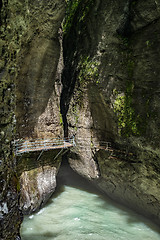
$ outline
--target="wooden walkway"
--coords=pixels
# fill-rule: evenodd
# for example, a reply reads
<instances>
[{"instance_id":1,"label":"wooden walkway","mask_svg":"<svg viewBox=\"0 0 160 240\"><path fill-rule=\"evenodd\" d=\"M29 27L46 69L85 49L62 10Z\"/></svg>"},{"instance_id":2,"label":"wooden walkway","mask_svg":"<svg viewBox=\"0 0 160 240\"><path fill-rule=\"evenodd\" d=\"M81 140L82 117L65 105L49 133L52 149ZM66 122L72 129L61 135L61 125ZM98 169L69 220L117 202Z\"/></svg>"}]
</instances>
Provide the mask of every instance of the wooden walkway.
<instances>
[{"instance_id":1,"label":"wooden walkway","mask_svg":"<svg viewBox=\"0 0 160 240\"><path fill-rule=\"evenodd\" d=\"M53 138L49 139L29 139L25 140L21 139L17 140L14 141L14 145L15 155L19 155L23 153L29 152L40 151L44 151L58 149L64 149L69 148L75 146L75 143L74 138L60 139Z\"/></svg>"},{"instance_id":2,"label":"wooden walkway","mask_svg":"<svg viewBox=\"0 0 160 240\"><path fill-rule=\"evenodd\" d=\"M72 138L62 139L58 138L42 139L19 139L14 141L14 149L15 155L20 155L24 153L31 152L40 151L44 151L58 149L67 149L76 146L75 140L73 136ZM87 144L88 141L84 142L85 137L82 143L78 141L77 143L77 147L80 148L87 149L98 150L102 149L108 151L112 151L111 146L112 145L108 142L100 141L98 143L94 143L94 144L90 142L90 145Z\"/></svg>"}]
</instances>

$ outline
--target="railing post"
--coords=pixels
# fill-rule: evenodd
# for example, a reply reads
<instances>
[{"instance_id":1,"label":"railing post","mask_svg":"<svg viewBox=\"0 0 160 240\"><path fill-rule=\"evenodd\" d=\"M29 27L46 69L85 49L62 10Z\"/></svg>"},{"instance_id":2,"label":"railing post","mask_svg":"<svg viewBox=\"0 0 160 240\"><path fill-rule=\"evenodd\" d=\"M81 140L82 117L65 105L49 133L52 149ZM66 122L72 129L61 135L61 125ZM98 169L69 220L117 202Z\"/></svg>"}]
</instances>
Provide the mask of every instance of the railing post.
<instances>
[{"instance_id":1,"label":"railing post","mask_svg":"<svg viewBox=\"0 0 160 240\"><path fill-rule=\"evenodd\" d=\"M46 140L44 140L44 148L46 151Z\"/></svg>"},{"instance_id":2,"label":"railing post","mask_svg":"<svg viewBox=\"0 0 160 240\"><path fill-rule=\"evenodd\" d=\"M25 140L25 152L27 152L27 144ZM22 146L23 146L23 145L22 144Z\"/></svg>"},{"instance_id":3,"label":"railing post","mask_svg":"<svg viewBox=\"0 0 160 240\"><path fill-rule=\"evenodd\" d=\"M107 144L107 148L106 148L108 151L108 141Z\"/></svg>"},{"instance_id":4,"label":"railing post","mask_svg":"<svg viewBox=\"0 0 160 240\"><path fill-rule=\"evenodd\" d=\"M67 148L65 147L66 143L65 145L66 142L64 138L64 148Z\"/></svg>"},{"instance_id":5,"label":"railing post","mask_svg":"<svg viewBox=\"0 0 160 240\"><path fill-rule=\"evenodd\" d=\"M16 141L14 139L13 144L13 148L16 156L17 154Z\"/></svg>"},{"instance_id":6,"label":"railing post","mask_svg":"<svg viewBox=\"0 0 160 240\"><path fill-rule=\"evenodd\" d=\"M73 146L77 145L76 144L75 141L75 137L73 135L73 139L72 143L73 141Z\"/></svg>"}]
</instances>

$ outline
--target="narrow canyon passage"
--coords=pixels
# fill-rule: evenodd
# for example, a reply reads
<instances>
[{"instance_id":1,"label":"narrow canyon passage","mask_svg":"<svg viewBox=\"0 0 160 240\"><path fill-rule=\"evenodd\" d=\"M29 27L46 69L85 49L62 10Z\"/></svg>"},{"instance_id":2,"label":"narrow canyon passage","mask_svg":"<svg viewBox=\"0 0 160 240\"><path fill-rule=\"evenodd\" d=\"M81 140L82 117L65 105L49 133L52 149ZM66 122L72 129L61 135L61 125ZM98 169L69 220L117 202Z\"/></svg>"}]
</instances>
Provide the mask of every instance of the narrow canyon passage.
<instances>
[{"instance_id":1,"label":"narrow canyon passage","mask_svg":"<svg viewBox=\"0 0 160 240\"><path fill-rule=\"evenodd\" d=\"M132 240L160 239L160 136L159 132L160 120L160 67L158 63L160 58L160 1L116 0L37 0L33 1L25 0L0 0L0 139L0 240L20 240L20 226L23 240L82 240L117 240L121 239ZM25 150L18 153L26 153L16 158L14 142L19 139L25 142L33 142L37 139L61 139L75 136L76 147L70 149L68 156L68 161L73 169L87 179L91 179L110 197L135 210L145 216L149 216L150 222L144 218L110 201L100 192L83 179L75 174L64 162L60 169L62 151L54 147L46 148L46 143L42 147L36 148L31 145L32 153L25 146ZM21 228L22 213L33 214L25 218ZM56 191L50 200L56 187L56 177L60 167ZM159 229L154 225L153 221L159 225ZM42 209L34 214L37 209Z\"/></svg>"},{"instance_id":2,"label":"narrow canyon passage","mask_svg":"<svg viewBox=\"0 0 160 240\"><path fill-rule=\"evenodd\" d=\"M22 240L54 240L52 239L61 240L104 240L118 240L122 239L127 240L127 239L134 240L136 239L145 240L149 239L156 240L160 239L160 232L157 227L144 218L137 214L112 202L108 199L92 185L72 171L66 162L64 162L61 167L58 177L58 186L56 192L45 207L35 214L25 217L21 230Z\"/></svg>"}]
</instances>

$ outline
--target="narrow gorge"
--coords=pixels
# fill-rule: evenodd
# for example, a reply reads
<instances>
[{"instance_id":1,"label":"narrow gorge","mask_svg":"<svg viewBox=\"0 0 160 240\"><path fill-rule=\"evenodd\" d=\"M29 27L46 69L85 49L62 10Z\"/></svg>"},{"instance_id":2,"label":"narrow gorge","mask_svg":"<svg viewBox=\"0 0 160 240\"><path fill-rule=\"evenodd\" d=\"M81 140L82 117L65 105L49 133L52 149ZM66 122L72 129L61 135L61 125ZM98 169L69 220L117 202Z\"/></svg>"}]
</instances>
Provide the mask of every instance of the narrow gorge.
<instances>
[{"instance_id":1,"label":"narrow gorge","mask_svg":"<svg viewBox=\"0 0 160 240\"><path fill-rule=\"evenodd\" d=\"M159 132L160 120L160 69L159 65L160 49L160 1L148 0L143 2L139 0L100 0L23 0L0 0L0 32L1 36L0 43L0 121L0 183L0 240L20 240L20 227L23 220L23 215L34 213L44 206L55 191L57 184L56 178L63 160L67 161L72 169L97 187L111 199L143 215L159 226L160 218L160 192L159 188L160 180L160 136ZM19 155L15 155L15 140L23 139L25 143L39 139L67 139L74 136L75 146L67 149L59 149L44 151L27 152Z\"/></svg>"}]
</instances>

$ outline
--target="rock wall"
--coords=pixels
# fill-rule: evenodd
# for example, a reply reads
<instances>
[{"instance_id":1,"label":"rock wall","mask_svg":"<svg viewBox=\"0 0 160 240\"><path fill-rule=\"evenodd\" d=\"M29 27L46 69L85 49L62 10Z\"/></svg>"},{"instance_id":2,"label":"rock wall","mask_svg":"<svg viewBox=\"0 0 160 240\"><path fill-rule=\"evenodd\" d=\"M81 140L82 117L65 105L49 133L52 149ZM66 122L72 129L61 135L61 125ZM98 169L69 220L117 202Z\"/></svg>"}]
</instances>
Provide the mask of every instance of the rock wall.
<instances>
[{"instance_id":1,"label":"rock wall","mask_svg":"<svg viewBox=\"0 0 160 240\"><path fill-rule=\"evenodd\" d=\"M36 137L63 137L62 126L60 123L59 102L59 96L61 88L60 78L60 74L63 63L62 56L60 59L60 54L61 54L59 37L60 37L59 29L64 16L64 0L58 1L47 1L33 1L35 2L27 1L25 4L26 11L24 17L21 16L21 21L20 25L23 26L23 31L21 39L21 45L19 50L17 64L19 68L16 81L16 101L17 99L16 108L17 130L17 138Z\"/></svg>"},{"instance_id":2,"label":"rock wall","mask_svg":"<svg viewBox=\"0 0 160 240\"><path fill-rule=\"evenodd\" d=\"M34 210L45 203L54 190L56 184L55 177L61 162L57 159L57 163L47 163L50 159L53 160L57 152L50 155L45 152L43 159L50 158L45 160L45 164L37 165L36 161L39 154L33 154L30 158L33 162L32 168L25 171L26 166L24 162L29 155L15 158L13 150L13 140L18 138L57 137L63 137L63 130L61 117L59 109L59 100L61 88L60 80L63 63L62 53L60 39L60 27L64 14L65 1L61 0L49 1L30 1L12 0L14 1L0 0L0 12L1 10L0 21L1 25L0 30L1 37L0 42L0 106L0 113L1 143L0 152L1 156L0 163L0 179L1 183L0 208L0 239L7 240L20 239L19 234L20 224L22 220L21 213L19 209L20 188L24 189L28 188L28 194L32 195L28 183L26 187L26 181L32 181L36 191L39 191L38 201L33 202L32 196L30 196L30 202L28 208ZM33 180L33 176L37 171L37 187ZM43 184L39 185L45 180L49 183L45 189ZM20 201L22 206L22 198L24 199L22 192ZM20 165L23 161L23 167Z\"/></svg>"},{"instance_id":3,"label":"rock wall","mask_svg":"<svg viewBox=\"0 0 160 240\"><path fill-rule=\"evenodd\" d=\"M60 154L59 158L58 155L61 149L58 150L48 151L42 154L41 152L29 153L23 154L23 158L17 157L18 164L17 169L17 173L20 179L21 192L20 197L20 208L23 214L30 214L37 211L45 205L48 200L54 192L57 184L56 177L62 160Z\"/></svg>"},{"instance_id":4,"label":"rock wall","mask_svg":"<svg viewBox=\"0 0 160 240\"><path fill-rule=\"evenodd\" d=\"M60 100L61 84L61 74L63 66L63 60L61 42L61 31L60 27L64 16L64 0L58 1L44 1L25 2L26 11L24 17L21 16L21 25L24 24L24 27L21 39L21 45L19 50L17 59L18 71L16 79L16 137L25 139L30 138L63 138L63 126L60 113L60 108L59 104ZM56 176L60 163L60 159L55 162L53 160L57 153L57 151L51 151L51 154L44 152L42 158L43 162L42 166L37 160L40 153L34 154L26 154L17 160L21 159L18 163L18 169L22 168L19 174L21 186L21 191L20 206L24 214L28 214L34 212L44 205L55 189L56 185ZM27 163L30 167L30 163L32 160L32 168L28 168L25 172L26 165L25 162L28 159Z\"/></svg>"},{"instance_id":5,"label":"rock wall","mask_svg":"<svg viewBox=\"0 0 160 240\"><path fill-rule=\"evenodd\" d=\"M77 142L77 146L72 152L69 157L69 161L72 168L80 174L92 180L104 191L112 198L150 217L159 224L159 208L160 204L158 184L160 179L159 150L159 115L160 111L159 80L160 70L158 65L159 53L160 4L156 1L148 0L143 3L140 1L97 1L85 0L67 7L73 11L69 16L65 26L64 45L64 65L63 86L61 102L61 111L66 129L65 134L74 134Z\"/></svg>"}]
</instances>

